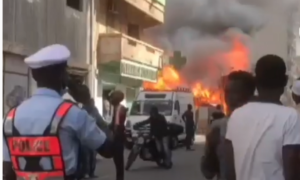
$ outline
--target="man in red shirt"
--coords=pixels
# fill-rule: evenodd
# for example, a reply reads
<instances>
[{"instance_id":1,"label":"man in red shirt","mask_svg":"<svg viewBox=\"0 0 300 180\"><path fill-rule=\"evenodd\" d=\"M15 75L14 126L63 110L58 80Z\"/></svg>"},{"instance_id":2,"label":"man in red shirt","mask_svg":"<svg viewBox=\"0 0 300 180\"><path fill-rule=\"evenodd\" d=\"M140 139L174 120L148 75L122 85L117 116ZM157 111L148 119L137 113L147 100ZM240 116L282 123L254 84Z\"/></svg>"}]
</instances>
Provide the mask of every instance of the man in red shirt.
<instances>
[{"instance_id":1,"label":"man in red shirt","mask_svg":"<svg viewBox=\"0 0 300 180\"><path fill-rule=\"evenodd\" d=\"M110 102L113 106L113 114L111 126L114 136L115 151L114 154L113 159L115 164L116 170L116 180L124 180L124 141L125 135L124 133L125 129L124 122L125 124L126 114L126 109L123 105L119 104L123 101L124 97L124 93L120 91L117 90L112 93L111 96Z\"/></svg>"}]
</instances>

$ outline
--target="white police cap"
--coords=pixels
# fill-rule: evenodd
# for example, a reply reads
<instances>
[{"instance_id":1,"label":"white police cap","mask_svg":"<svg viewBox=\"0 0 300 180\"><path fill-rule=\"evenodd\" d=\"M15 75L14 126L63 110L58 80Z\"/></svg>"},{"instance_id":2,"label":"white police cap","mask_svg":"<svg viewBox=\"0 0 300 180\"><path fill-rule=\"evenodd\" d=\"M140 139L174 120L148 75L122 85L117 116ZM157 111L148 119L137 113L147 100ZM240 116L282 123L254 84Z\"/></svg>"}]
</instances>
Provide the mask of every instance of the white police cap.
<instances>
[{"instance_id":1,"label":"white police cap","mask_svg":"<svg viewBox=\"0 0 300 180\"><path fill-rule=\"evenodd\" d=\"M36 69L62 63L67 62L69 59L71 54L69 49L66 46L58 44L54 44L41 49L39 51L32 55L26 58L25 59L25 63L32 69Z\"/></svg>"}]
</instances>

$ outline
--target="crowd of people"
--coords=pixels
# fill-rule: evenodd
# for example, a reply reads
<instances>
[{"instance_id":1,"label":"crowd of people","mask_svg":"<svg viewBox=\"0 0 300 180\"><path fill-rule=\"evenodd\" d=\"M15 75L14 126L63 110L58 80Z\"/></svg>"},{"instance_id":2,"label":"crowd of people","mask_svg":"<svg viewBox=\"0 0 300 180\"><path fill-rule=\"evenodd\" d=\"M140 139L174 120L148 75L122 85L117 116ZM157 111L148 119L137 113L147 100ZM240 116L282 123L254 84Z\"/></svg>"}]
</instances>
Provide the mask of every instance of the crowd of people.
<instances>
[{"instance_id":1,"label":"crowd of people","mask_svg":"<svg viewBox=\"0 0 300 180\"><path fill-rule=\"evenodd\" d=\"M63 45L51 45L26 58L25 62L29 67L38 87L37 91L29 98L11 109L4 120L3 141L3 180L32 179L44 179L71 180L80 179L86 176L95 177L96 155L99 154L105 158L113 158L116 169L116 180L124 180L124 147L126 108L120 104L125 95L120 91L114 91L111 95L109 100L113 108L113 115L111 124L106 124L96 108L88 87L69 79L67 72L67 62L70 57L70 51ZM283 93L287 83L286 66L284 60L275 55L267 55L258 60L255 70L255 76L245 71L234 71L227 76L224 88L225 100L229 110L229 114L215 113L206 139L205 152L201 160L201 169L205 177L209 179L216 177L221 180L300 180L300 119L298 109L300 102L300 80L296 81L290 89L297 108L284 106L280 101L280 97ZM149 119L144 122L149 122L151 127L150 134L155 137L157 147L166 153L166 162L171 162L171 154L169 148L167 123L165 117L159 113L157 107L152 107ZM186 124L186 150L191 150L192 141L194 137L195 127L192 105L188 104L187 111L181 116ZM65 100L61 97L67 91L74 100ZM254 95L256 89L258 94Z\"/></svg>"},{"instance_id":2,"label":"crowd of people","mask_svg":"<svg viewBox=\"0 0 300 180\"><path fill-rule=\"evenodd\" d=\"M112 93L109 99L110 104L113 106L113 115L111 124L107 124L99 113L91 96L89 88L78 81L70 78L67 73L67 62L70 57L70 52L65 46L59 45L53 45L44 48L32 55L26 58L25 62L31 70L33 77L37 84L38 89L30 98L16 105L9 112L4 121L3 161L4 173L3 180L13 180L25 178L51 178L69 180L82 179L88 177L95 178L96 159L97 153L106 158L112 158L115 164L117 180L124 180L124 149L126 108L120 104L124 98L124 94L117 90ZM144 123L150 123L150 135L155 138L156 145L158 149L166 154L165 161L171 163L171 155L169 147L168 133L168 125L164 116L159 113L157 107L152 107L149 118ZM187 112L182 116L188 125L186 131L190 133L187 137L187 149L190 149L194 128L192 110L192 106L189 104ZM41 151L44 147L36 146L35 143L43 141L52 147L46 152Z\"/></svg>"},{"instance_id":3,"label":"crowd of people","mask_svg":"<svg viewBox=\"0 0 300 180\"><path fill-rule=\"evenodd\" d=\"M113 158L116 165L117 180L124 180L124 170L123 153L124 147L122 141L124 130L124 123L126 115L126 109L119 103L124 99L124 94L119 91L115 91L111 96L110 102L114 107L114 113L113 122L109 125L105 123L94 104L89 91L88 87L70 79L67 72L67 62L70 58L70 51L64 45L51 45L40 50L34 54L26 58L25 62L31 70L32 76L36 82L38 87L35 93L29 98L11 109L4 120L3 155L3 179L7 180L28 179L58 179L71 180L80 179L87 175L93 178L96 164L96 152L105 158ZM73 100L64 100L61 96L67 92L69 93Z\"/></svg>"},{"instance_id":4,"label":"crowd of people","mask_svg":"<svg viewBox=\"0 0 300 180\"><path fill-rule=\"evenodd\" d=\"M208 132L204 155L201 160L201 169L205 177L209 179L216 177L221 180L300 180L300 122L299 113L295 107L287 107L281 103L280 98L284 91L288 81L285 62L279 57L275 55L265 55L257 61L255 69L255 76L247 72L241 71L232 72L228 75L225 87L225 99L230 111L228 116L219 116L218 119L213 121ZM298 80L292 85L292 96L296 104L299 105L300 85ZM257 89L257 95L254 94Z\"/></svg>"}]
</instances>

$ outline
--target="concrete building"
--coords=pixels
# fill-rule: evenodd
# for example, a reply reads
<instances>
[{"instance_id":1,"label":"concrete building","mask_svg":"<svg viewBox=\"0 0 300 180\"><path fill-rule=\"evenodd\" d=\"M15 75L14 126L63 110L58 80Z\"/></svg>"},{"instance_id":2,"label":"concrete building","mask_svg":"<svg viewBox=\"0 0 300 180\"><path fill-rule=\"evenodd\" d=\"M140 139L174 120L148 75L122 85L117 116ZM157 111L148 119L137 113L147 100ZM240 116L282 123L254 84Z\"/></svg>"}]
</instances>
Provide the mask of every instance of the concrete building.
<instances>
[{"instance_id":1,"label":"concrete building","mask_svg":"<svg viewBox=\"0 0 300 180\"><path fill-rule=\"evenodd\" d=\"M91 73L88 77L91 67L91 37L91 18L90 14L92 1L72 0L3 0L3 44L4 72L4 112L6 112L14 101L20 101L29 96L36 87L31 78L30 73L23 61L25 57L36 51L40 48L51 44L60 43L68 46L72 53L72 58L70 64L70 72L82 77L91 87Z\"/></svg>"},{"instance_id":2,"label":"concrete building","mask_svg":"<svg viewBox=\"0 0 300 180\"><path fill-rule=\"evenodd\" d=\"M254 34L251 40L251 47L252 55L251 59L253 68L260 57L267 54L275 54L283 58L286 62L287 69L290 80L285 93L282 97L282 102L286 105L292 105L293 103L291 97L289 88L293 81L298 77L300 77L300 51L299 30L300 26L299 11L300 4L298 1L298 6L294 6L294 8L290 9L275 3L268 7L264 9L267 16L267 20L265 24L262 29Z\"/></svg>"},{"instance_id":3,"label":"concrete building","mask_svg":"<svg viewBox=\"0 0 300 180\"><path fill-rule=\"evenodd\" d=\"M110 90L118 89L122 90L126 96L124 104L130 107L130 103L139 89L143 81L156 81L157 75L157 71L161 66L161 56L163 51L148 43L143 34L143 29L162 23L164 18L164 0L87 0L3 0L3 44L4 72L4 112L7 112L11 105L24 99L30 96L36 87L28 69L23 61L25 57L36 51L40 48L52 44L59 43L68 46L72 53L72 58L69 65L69 72L82 78L89 86L94 97L97 106L101 113L103 108L103 100L102 96L107 96Z\"/></svg>"},{"instance_id":4,"label":"concrete building","mask_svg":"<svg viewBox=\"0 0 300 180\"><path fill-rule=\"evenodd\" d=\"M97 13L94 17L95 24L94 33L96 39L94 53L98 69L97 74L98 79L95 79L95 101L98 109L106 115L108 110L108 106L105 102L109 93L113 90L117 89L123 91L125 95L124 105L130 107L132 101L135 97L141 86L143 81L157 81L157 70L162 67L161 57L163 53L162 50L149 43L143 33L143 29L163 23L164 15L164 0L96 0L94 5Z\"/></svg>"}]
</instances>

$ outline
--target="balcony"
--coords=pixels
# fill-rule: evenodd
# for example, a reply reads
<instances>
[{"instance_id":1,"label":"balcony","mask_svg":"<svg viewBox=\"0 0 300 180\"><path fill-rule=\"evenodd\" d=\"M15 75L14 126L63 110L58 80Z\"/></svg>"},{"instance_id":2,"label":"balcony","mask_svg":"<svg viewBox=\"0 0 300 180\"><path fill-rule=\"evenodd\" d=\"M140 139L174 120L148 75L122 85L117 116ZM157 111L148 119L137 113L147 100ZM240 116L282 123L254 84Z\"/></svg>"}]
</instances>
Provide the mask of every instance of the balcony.
<instances>
[{"instance_id":1,"label":"balcony","mask_svg":"<svg viewBox=\"0 0 300 180\"><path fill-rule=\"evenodd\" d=\"M157 82L157 77L158 69L162 67L162 58L163 51L148 44L123 34L100 34L99 37L99 43L97 57L98 63L103 70L103 72L107 72L119 75L123 77L139 80L146 81Z\"/></svg>"},{"instance_id":2,"label":"balcony","mask_svg":"<svg viewBox=\"0 0 300 180\"><path fill-rule=\"evenodd\" d=\"M138 9L147 15L151 17L157 21L157 22L162 23L164 22L164 10L165 0L123 0L132 6Z\"/></svg>"},{"instance_id":3,"label":"balcony","mask_svg":"<svg viewBox=\"0 0 300 180\"><path fill-rule=\"evenodd\" d=\"M98 59L98 63L103 64L114 61L118 62L123 59L129 60L145 65L151 66L157 68L161 68L162 64L161 60L161 56L163 53L163 51L142 41L133 38L123 34L100 34L99 40Z\"/></svg>"}]
</instances>

